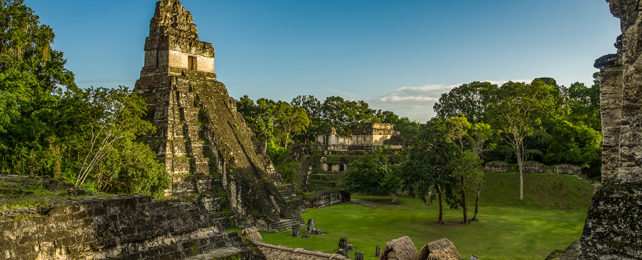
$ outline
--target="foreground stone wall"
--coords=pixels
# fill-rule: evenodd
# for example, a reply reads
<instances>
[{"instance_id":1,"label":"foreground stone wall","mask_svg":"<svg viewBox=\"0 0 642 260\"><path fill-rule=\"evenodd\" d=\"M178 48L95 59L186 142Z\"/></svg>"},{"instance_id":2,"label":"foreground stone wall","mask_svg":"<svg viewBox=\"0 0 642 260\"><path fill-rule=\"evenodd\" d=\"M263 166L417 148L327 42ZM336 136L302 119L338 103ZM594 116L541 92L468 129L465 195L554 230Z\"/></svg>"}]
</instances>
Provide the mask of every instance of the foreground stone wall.
<instances>
[{"instance_id":1,"label":"foreground stone wall","mask_svg":"<svg viewBox=\"0 0 642 260\"><path fill-rule=\"evenodd\" d=\"M244 244L236 232L226 233L213 216L206 211L191 204L178 201L157 201L145 196L116 196L108 198L98 198L94 197L72 200L54 206L40 216L18 221L0 222L0 259L77 259L81 258L100 259L114 258L133 259L180 259L208 253L212 259L231 257L246 259L265 259L251 244Z\"/></svg>"},{"instance_id":2,"label":"foreground stone wall","mask_svg":"<svg viewBox=\"0 0 642 260\"><path fill-rule=\"evenodd\" d=\"M600 84L602 125L604 138L603 151L602 186L595 194L585 223L580 245L581 257L589 259L642 259L642 253L642 54L642 19L639 0L607 0L613 15L621 20L622 35L616 41L617 54L605 56L597 60L595 66L601 70Z\"/></svg>"},{"instance_id":3,"label":"foreground stone wall","mask_svg":"<svg viewBox=\"0 0 642 260\"><path fill-rule=\"evenodd\" d=\"M332 254L316 251L299 248L293 248L276 245L268 244L260 242L254 242L259 249L265 256L268 260L285 260L283 259L292 260L324 260L331 259L346 260L350 259L346 257L338 254Z\"/></svg>"}]
</instances>

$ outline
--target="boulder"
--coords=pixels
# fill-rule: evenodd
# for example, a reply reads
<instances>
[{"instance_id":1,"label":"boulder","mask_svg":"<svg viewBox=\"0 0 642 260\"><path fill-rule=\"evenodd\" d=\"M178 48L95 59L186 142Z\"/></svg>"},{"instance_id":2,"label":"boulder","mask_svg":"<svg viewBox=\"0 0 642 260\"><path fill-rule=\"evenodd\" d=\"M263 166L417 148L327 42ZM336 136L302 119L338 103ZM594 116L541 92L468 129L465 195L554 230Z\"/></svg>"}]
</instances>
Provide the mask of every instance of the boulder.
<instances>
[{"instance_id":1,"label":"boulder","mask_svg":"<svg viewBox=\"0 0 642 260\"><path fill-rule=\"evenodd\" d=\"M256 227L249 227L251 228L246 228L242 231L241 236L255 243L258 242L263 242L262 236L261 235L259 231Z\"/></svg>"},{"instance_id":2,"label":"boulder","mask_svg":"<svg viewBox=\"0 0 642 260\"><path fill-rule=\"evenodd\" d=\"M381 260L395 259L402 260L415 260L417 256L417 249L412 240L408 236L404 236L399 238L388 241L381 254L379 258Z\"/></svg>"},{"instance_id":3,"label":"boulder","mask_svg":"<svg viewBox=\"0 0 642 260\"><path fill-rule=\"evenodd\" d=\"M438 240L425 244L421 249L418 255L417 260L460 260L461 257L457 250L455 246L448 238L443 238Z\"/></svg>"}]
</instances>

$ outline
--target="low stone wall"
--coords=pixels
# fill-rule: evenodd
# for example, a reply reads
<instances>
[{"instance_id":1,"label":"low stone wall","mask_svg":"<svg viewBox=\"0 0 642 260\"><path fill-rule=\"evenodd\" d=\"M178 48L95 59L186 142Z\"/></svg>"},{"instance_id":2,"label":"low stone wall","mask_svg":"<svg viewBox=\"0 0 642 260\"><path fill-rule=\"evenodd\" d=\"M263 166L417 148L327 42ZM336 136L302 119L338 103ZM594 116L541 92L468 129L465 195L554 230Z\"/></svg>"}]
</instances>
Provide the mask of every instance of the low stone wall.
<instances>
[{"instance_id":1,"label":"low stone wall","mask_svg":"<svg viewBox=\"0 0 642 260\"><path fill-rule=\"evenodd\" d=\"M582 170L580 167L574 165L566 164L561 164L557 165L554 165L553 168L554 173L561 174L566 174L577 175L581 174Z\"/></svg>"},{"instance_id":2,"label":"low stone wall","mask_svg":"<svg viewBox=\"0 0 642 260\"><path fill-rule=\"evenodd\" d=\"M255 242L259 249L265 256L268 260L314 260L331 259L350 260L346 257L338 254L332 254L298 248L293 248L276 245L268 244L260 242Z\"/></svg>"},{"instance_id":3,"label":"low stone wall","mask_svg":"<svg viewBox=\"0 0 642 260\"><path fill-rule=\"evenodd\" d=\"M0 259L77 259L81 258L100 259L114 258L133 259L181 259L201 254L225 257L231 256L246 259L263 259L263 256L256 252L251 245L244 244L236 232L226 233L212 215L202 208L179 201L157 201L145 196L115 196L107 198L91 197L66 201L54 206L40 216L17 221L0 222Z\"/></svg>"},{"instance_id":4,"label":"low stone wall","mask_svg":"<svg viewBox=\"0 0 642 260\"><path fill-rule=\"evenodd\" d=\"M507 172L509 169L510 168L508 163L501 161L490 161L492 162L487 162L484 167L484 170L490 172L499 172L504 173L502 172Z\"/></svg>"},{"instance_id":5,"label":"low stone wall","mask_svg":"<svg viewBox=\"0 0 642 260\"><path fill-rule=\"evenodd\" d=\"M329 206L341 203L350 201L350 192L346 190L338 189L334 189L330 190L325 190L316 192L310 195L303 196L303 202L306 208L320 208Z\"/></svg>"},{"instance_id":6,"label":"low stone wall","mask_svg":"<svg viewBox=\"0 0 642 260\"><path fill-rule=\"evenodd\" d=\"M523 162L523 171L526 173L543 173L546 167L544 164L534 161L527 161Z\"/></svg>"}]
</instances>

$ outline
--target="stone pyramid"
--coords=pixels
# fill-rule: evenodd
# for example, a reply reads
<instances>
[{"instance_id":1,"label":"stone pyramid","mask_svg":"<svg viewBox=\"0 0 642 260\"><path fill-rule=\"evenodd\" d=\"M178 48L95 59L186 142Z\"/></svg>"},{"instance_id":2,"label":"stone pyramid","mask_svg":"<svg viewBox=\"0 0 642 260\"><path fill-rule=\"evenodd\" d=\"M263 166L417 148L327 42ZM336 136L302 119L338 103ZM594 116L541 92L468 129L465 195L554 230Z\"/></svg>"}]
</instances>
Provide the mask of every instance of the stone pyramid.
<instances>
[{"instance_id":1,"label":"stone pyramid","mask_svg":"<svg viewBox=\"0 0 642 260\"><path fill-rule=\"evenodd\" d=\"M220 217L222 221L233 221L237 227L255 226L263 230L282 230L303 222L291 202L286 201L279 190L285 190L269 158L257 151L252 132L246 125L242 116L236 111L235 100L229 96L224 84L216 80L214 69L214 50L211 43L200 41L192 16L178 0L166 0L157 2L154 16L151 20L150 31L145 43L145 62L134 90L144 97L148 105L148 118L157 128L155 134L148 136L147 141L165 165L172 178L172 187L167 194L196 202Z\"/></svg>"}]
</instances>

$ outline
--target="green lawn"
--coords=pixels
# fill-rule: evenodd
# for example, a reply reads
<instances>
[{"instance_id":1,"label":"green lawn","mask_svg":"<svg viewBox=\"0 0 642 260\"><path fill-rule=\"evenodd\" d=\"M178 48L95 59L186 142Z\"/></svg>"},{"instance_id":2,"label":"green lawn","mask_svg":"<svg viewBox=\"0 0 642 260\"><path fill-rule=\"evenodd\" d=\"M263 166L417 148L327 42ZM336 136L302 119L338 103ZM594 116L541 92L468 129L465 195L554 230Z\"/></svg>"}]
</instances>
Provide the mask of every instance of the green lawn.
<instances>
[{"instance_id":1,"label":"green lawn","mask_svg":"<svg viewBox=\"0 0 642 260\"><path fill-rule=\"evenodd\" d=\"M521 202L515 198L518 187L517 174L487 174L480 211L480 221L467 226L456 224L461 221L461 210L446 209L445 220L452 224L442 225L436 224L437 212L437 205L424 205L421 201L408 198L401 199L397 204L390 204L387 197L352 196L356 198L376 202L380 205L375 208L349 203L342 204L320 209L310 209L301 216L307 221L310 217L315 219L317 227L323 230L325 234L304 239L291 237L291 232L272 233L262 232L263 238L268 243L318 250L331 253L337 250L339 237L347 237L357 250L351 252L363 251L367 258L374 259L375 246L379 245L383 248L386 241L406 235L410 236L419 249L425 243L446 237L453 241L464 258L474 254L483 259L544 259L552 250L564 248L580 237L591 195L591 188L590 184L575 177L547 174L527 175L525 179L525 201Z\"/></svg>"}]
</instances>

